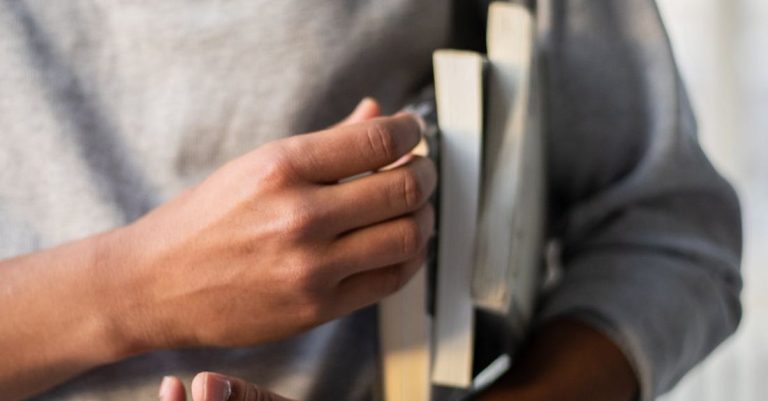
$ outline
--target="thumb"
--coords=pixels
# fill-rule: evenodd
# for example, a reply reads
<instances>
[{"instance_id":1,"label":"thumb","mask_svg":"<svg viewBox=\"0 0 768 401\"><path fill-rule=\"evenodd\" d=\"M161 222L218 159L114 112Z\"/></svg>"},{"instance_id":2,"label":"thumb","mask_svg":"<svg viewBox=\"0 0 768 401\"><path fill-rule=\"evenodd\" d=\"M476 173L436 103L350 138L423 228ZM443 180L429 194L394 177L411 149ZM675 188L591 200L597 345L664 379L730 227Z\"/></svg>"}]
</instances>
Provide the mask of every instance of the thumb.
<instances>
[{"instance_id":1,"label":"thumb","mask_svg":"<svg viewBox=\"0 0 768 401\"><path fill-rule=\"evenodd\" d=\"M378 117L380 114L380 108L378 103L375 99L368 97L364 97L358 104L352 112L343 120L334 126L342 126L362 122L372 118Z\"/></svg>"},{"instance_id":2,"label":"thumb","mask_svg":"<svg viewBox=\"0 0 768 401\"><path fill-rule=\"evenodd\" d=\"M196 375L192 383L192 389L193 401L292 401L268 391L260 389L244 380L209 372L204 372Z\"/></svg>"},{"instance_id":3,"label":"thumb","mask_svg":"<svg viewBox=\"0 0 768 401\"><path fill-rule=\"evenodd\" d=\"M171 376L165 376L161 383L158 396L160 401L186 401L186 392L183 383L177 377Z\"/></svg>"}]
</instances>

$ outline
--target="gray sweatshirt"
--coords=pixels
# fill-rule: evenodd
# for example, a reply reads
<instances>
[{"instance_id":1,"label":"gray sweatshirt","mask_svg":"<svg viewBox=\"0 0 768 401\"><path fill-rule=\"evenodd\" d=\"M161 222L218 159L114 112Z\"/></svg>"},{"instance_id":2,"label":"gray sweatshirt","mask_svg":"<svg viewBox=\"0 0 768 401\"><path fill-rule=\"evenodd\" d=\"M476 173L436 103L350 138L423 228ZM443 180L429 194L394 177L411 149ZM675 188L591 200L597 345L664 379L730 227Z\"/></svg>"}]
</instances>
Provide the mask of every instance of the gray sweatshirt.
<instances>
[{"instance_id":1,"label":"gray sweatshirt","mask_svg":"<svg viewBox=\"0 0 768 401\"><path fill-rule=\"evenodd\" d=\"M451 37L471 48L482 31L482 17L464 9L452 17L449 0L227 0L118 1L114 0L7 0L0 2L0 257L4 258L41 249L131 222L228 161L270 140L324 127L343 117L363 95L376 96L390 113L430 83L431 51L452 44ZM644 401L665 392L737 327L740 316L740 215L736 194L711 166L696 141L696 126L655 5L651 0L552 0L544 51L546 58L550 236L561 241L564 272L558 285L541 299L538 322L565 316L578 318L609 336L623 349L638 374ZM43 400L123 400L154 399L161 376L172 373L188 381L197 371L210 370L239 376L299 401L358 401L374 399L378 378L375 308L369 308L293 338L252 348L170 350L155 352L93 370L39 397Z\"/></svg>"}]
</instances>

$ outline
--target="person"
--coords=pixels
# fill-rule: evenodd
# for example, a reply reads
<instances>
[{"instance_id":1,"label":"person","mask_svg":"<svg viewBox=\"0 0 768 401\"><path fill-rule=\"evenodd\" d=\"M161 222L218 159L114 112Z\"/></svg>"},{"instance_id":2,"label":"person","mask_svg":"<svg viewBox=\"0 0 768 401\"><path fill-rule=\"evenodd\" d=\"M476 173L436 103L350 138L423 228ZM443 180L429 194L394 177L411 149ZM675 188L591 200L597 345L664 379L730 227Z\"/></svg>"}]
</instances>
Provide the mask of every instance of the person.
<instances>
[{"instance_id":1,"label":"person","mask_svg":"<svg viewBox=\"0 0 768 401\"><path fill-rule=\"evenodd\" d=\"M6 400L120 400L156 398L161 376L163 401L184 401L186 380L196 401L290 399L298 401L375 399L378 377L375 302L403 285L420 265L435 220L427 199L436 186L437 173L429 160L407 154L419 139L422 124L412 114L394 113L431 82L431 51L452 45L480 49L484 2L457 2L454 10L450 0L222 2L173 0L154 2L8 0L0 4L0 318L0 388ZM534 328L511 369L477 400L650 400L669 389L737 327L739 317L741 231L738 199L729 184L714 171L697 143L695 123L654 1L541 0L547 127L549 238L561 244L562 277L541 299ZM343 122L333 125L364 96L369 96ZM345 178L372 171L376 173L350 181Z\"/></svg>"}]
</instances>

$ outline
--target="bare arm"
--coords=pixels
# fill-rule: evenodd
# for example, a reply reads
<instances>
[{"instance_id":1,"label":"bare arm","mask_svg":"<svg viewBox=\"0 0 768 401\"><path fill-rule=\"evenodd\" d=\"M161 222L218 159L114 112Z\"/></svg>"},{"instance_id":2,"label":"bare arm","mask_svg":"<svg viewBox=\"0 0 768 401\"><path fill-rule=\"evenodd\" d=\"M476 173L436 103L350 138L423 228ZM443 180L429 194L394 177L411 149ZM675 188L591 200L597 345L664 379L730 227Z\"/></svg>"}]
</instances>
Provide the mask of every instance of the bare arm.
<instances>
[{"instance_id":1,"label":"bare arm","mask_svg":"<svg viewBox=\"0 0 768 401\"><path fill-rule=\"evenodd\" d=\"M367 102L367 119L353 113L352 120L331 129L269 143L215 171L208 179L126 227L41 252L0 262L0 386L4 400L31 396L88 369L146 351L186 346L237 346L252 345L287 337L375 302L400 288L423 262L425 244L432 231L433 215L427 199L436 186L436 173L431 161L416 156L400 162L398 166L350 181L341 179L380 169L407 154L420 140L420 123L408 115L370 119L378 107Z\"/></svg>"},{"instance_id":2,"label":"bare arm","mask_svg":"<svg viewBox=\"0 0 768 401\"><path fill-rule=\"evenodd\" d=\"M628 362L621 351L609 339L578 321L562 319L549 323L536 332L517 360L512 370L486 391L472 400L479 401L630 401L636 398L638 390L637 380ZM198 374L193 381L191 391L192 401L288 401L282 397L241 379L207 372ZM160 401L187 401L186 392L180 380L174 377L165 377L159 390Z\"/></svg>"},{"instance_id":3,"label":"bare arm","mask_svg":"<svg viewBox=\"0 0 768 401\"><path fill-rule=\"evenodd\" d=\"M140 350L132 342L126 324L134 319L123 315L116 298L110 294L121 293L109 285L115 281L106 276L125 270L131 259L123 256L130 245L119 230L66 244L53 249L0 262L0 356L0 385L4 399L18 399L32 394L95 366L118 360Z\"/></svg>"},{"instance_id":4,"label":"bare arm","mask_svg":"<svg viewBox=\"0 0 768 401\"><path fill-rule=\"evenodd\" d=\"M738 200L729 184L713 169L698 144L694 119L656 4L651 0L600 1L584 0L556 1L540 0L538 4L546 34L542 36L543 74L547 90L545 104L550 235L561 243L563 272L561 283L543 298L537 319L541 322L555 322L535 333L517 368L481 400L573 399L622 400L635 390L637 398L650 401L668 390L693 366L736 329L741 313L739 301L741 232ZM583 322L582 328L564 322L566 318ZM634 372L638 385L626 379L626 372Z\"/></svg>"},{"instance_id":5,"label":"bare arm","mask_svg":"<svg viewBox=\"0 0 768 401\"><path fill-rule=\"evenodd\" d=\"M524 347L512 370L484 393L477 397L477 401L544 401L548 400L569 401L630 401L636 399L638 388L636 376L622 351L608 338L578 321L561 319L544 326L534 334L528 345Z\"/></svg>"}]
</instances>

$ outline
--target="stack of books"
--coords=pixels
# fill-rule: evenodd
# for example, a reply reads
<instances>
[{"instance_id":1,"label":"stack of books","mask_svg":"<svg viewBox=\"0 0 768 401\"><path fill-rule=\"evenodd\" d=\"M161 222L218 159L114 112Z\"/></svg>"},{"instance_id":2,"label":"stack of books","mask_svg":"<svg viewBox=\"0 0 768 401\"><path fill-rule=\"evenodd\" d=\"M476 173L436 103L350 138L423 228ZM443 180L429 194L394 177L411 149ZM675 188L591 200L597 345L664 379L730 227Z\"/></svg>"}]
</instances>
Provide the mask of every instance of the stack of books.
<instances>
[{"instance_id":1,"label":"stack of books","mask_svg":"<svg viewBox=\"0 0 768 401\"><path fill-rule=\"evenodd\" d=\"M379 314L383 400L388 401L430 401L437 394L458 394L458 398L481 389L500 375L513 360L514 347L523 337L531 319L540 278L545 214L543 139L541 131L540 95L536 66L536 28L531 10L517 4L498 2L490 5L487 29L487 56L471 51L439 50L434 53L435 96L439 131L437 148L439 171L438 222L435 267L422 269L402 290L382 301ZM489 348L484 344L478 344L480 327L492 322L502 335L496 355L476 355L476 350Z\"/></svg>"}]
</instances>

